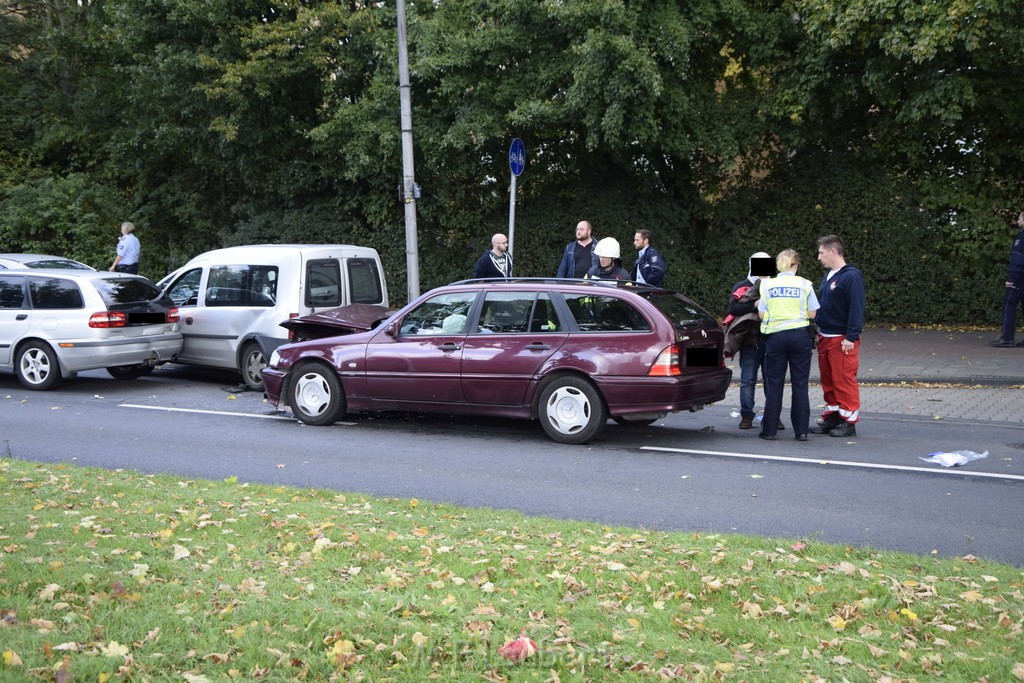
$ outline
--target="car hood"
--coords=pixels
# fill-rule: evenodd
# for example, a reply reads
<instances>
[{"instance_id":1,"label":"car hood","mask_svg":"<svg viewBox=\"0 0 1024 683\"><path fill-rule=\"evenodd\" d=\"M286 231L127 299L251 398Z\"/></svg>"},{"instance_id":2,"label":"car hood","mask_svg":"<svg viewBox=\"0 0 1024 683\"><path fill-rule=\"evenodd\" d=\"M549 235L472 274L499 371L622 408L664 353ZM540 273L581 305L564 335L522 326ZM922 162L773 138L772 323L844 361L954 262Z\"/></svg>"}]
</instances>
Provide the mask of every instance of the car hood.
<instances>
[{"instance_id":1,"label":"car hood","mask_svg":"<svg viewBox=\"0 0 1024 683\"><path fill-rule=\"evenodd\" d=\"M310 327L321 328L331 328L343 332L355 333L371 330L381 321L391 316L395 311L384 306L363 304L352 304L326 310L288 320L279 324L290 330L297 330Z\"/></svg>"}]
</instances>

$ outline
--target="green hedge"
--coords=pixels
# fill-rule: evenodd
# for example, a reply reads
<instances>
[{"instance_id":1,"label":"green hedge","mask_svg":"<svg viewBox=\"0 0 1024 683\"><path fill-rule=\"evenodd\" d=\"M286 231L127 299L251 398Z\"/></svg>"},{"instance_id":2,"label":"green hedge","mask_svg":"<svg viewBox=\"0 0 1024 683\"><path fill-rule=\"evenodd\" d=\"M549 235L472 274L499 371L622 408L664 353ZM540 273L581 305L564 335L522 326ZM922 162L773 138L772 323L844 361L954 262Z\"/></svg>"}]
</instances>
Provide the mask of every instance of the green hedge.
<instances>
[{"instance_id":1,"label":"green hedge","mask_svg":"<svg viewBox=\"0 0 1024 683\"><path fill-rule=\"evenodd\" d=\"M867 288L867 320L873 324L920 325L943 324L996 325L999 320L1005 262L970 263L950 258L941 249L941 229L948 229L948 222L923 207L912 182L852 163L849 157L822 154L793 158L761 180L740 186L690 210L660 192L639 192L625 178L606 184L594 183L571 194L526 200L516 209L516 273L525 276L553 276L565 244L571 240L576 222L585 217L595 225L595 237L612 236L619 240L627 270L635 258L632 235L640 227L650 227L668 264L667 286L680 290L721 318L733 284L747 275L747 257L759 250L774 255L785 248L795 248L804 259L800 274L818 283L824 272L816 257L818 237L834 232L846 243L847 261L864 271ZM440 255L453 279L470 276L475 259L488 247L491 232L507 228L507 214L494 216L475 242L464 245L459 253ZM431 260L429 243L421 245L421 253ZM1007 256L1011 234L1007 231Z\"/></svg>"}]
</instances>

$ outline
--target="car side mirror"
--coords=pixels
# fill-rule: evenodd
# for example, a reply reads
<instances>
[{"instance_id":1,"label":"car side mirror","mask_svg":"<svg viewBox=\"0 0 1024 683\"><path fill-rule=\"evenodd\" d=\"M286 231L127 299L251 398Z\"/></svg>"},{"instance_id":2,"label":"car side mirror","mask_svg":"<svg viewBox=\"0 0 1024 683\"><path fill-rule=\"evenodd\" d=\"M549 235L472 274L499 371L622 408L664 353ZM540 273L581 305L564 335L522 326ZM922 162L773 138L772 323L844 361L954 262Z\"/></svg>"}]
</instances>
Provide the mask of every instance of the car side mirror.
<instances>
[{"instance_id":1,"label":"car side mirror","mask_svg":"<svg viewBox=\"0 0 1024 683\"><path fill-rule=\"evenodd\" d=\"M396 332L396 328L394 324L390 324L385 327L384 332L388 337L396 338L397 336Z\"/></svg>"}]
</instances>

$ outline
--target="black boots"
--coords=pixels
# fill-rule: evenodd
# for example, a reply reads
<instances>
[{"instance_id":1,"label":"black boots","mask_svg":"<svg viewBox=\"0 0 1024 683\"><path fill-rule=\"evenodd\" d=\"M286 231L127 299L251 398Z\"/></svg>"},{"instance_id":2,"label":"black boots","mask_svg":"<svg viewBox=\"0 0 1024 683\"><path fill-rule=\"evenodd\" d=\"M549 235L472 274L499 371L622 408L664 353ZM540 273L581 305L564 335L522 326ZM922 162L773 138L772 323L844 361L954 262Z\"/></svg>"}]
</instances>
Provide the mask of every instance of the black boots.
<instances>
[{"instance_id":1,"label":"black boots","mask_svg":"<svg viewBox=\"0 0 1024 683\"><path fill-rule=\"evenodd\" d=\"M844 420L840 417L838 413L832 413L809 428L809 432L815 434L825 434L838 427L842 424L846 424Z\"/></svg>"}]
</instances>

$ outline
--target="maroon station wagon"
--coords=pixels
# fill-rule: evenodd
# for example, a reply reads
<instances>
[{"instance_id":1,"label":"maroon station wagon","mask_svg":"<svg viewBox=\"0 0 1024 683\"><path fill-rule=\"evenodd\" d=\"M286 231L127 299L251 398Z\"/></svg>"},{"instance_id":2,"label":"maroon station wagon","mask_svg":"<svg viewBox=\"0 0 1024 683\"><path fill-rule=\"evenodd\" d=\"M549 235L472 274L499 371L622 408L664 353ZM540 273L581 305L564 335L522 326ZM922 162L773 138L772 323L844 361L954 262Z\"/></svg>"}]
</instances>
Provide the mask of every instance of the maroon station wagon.
<instances>
[{"instance_id":1,"label":"maroon station wagon","mask_svg":"<svg viewBox=\"0 0 1024 683\"><path fill-rule=\"evenodd\" d=\"M378 307L346 307L284 323L301 338L303 325L322 334L325 326L352 333L285 344L275 351L263 373L267 397L273 405L286 404L300 421L312 425L331 425L348 411L408 411L539 419L546 433L557 442L576 444L589 441L602 431L609 417L622 424L650 424L672 412L695 411L724 398L732 373L723 363L723 332L711 315L679 293L634 283L585 280L516 279L512 280L469 280L433 289L394 314Z\"/></svg>"}]
</instances>

